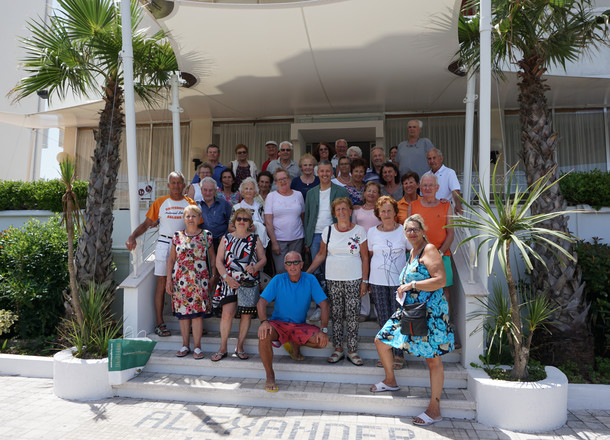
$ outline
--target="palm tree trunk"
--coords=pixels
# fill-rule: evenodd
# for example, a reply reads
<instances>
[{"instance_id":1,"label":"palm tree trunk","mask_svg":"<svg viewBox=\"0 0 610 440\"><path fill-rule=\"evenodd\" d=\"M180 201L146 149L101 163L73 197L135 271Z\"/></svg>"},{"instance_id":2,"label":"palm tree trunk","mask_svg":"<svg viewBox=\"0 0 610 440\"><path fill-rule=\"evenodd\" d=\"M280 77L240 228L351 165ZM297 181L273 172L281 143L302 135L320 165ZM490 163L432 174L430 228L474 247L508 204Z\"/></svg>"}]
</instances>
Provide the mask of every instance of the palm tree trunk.
<instances>
[{"instance_id":1,"label":"palm tree trunk","mask_svg":"<svg viewBox=\"0 0 610 440\"><path fill-rule=\"evenodd\" d=\"M535 345L539 345L541 361L549 364L560 365L571 359L578 365L590 365L594 358L592 335L587 325L588 306L584 298L584 286L581 282L581 273L576 261L571 261L557 255L546 246L537 245L535 249L542 257L547 266L535 260L532 276L534 292L547 295L551 301L551 306L557 308L552 318L551 334L539 334L535 336ZM553 131L551 117L545 94L549 88L545 83L542 57L534 54L519 61L519 98L523 149L522 158L525 165L528 182L530 184L547 173L554 172L551 182L557 180L556 161L556 149L558 134ZM566 204L558 184L547 190L532 206L532 214L546 213L565 209ZM539 225L554 230L568 232L567 219L564 215ZM577 258L572 244L549 236L548 238L558 243Z\"/></svg>"},{"instance_id":2,"label":"palm tree trunk","mask_svg":"<svg viewBox=\"0 0 610 440\"><path fill-rule=\"evenodd\" d=\"M65 221L66 221L68 252L68 265L70 284L72 308L75 316L79 325L82 326L83 322L83 316L80 302L79 289L76 279L76 274L74 256L74 223L72 214L73 210L72 195L72 188L69 183L64 197L66 201Z\"/></svg>"},{"instance_id":3,"label":"palm tree trunk","mask_svg":"<svg viewBox=\"0 0 610 440\"><path fill-rule=\"evenodd\" d=\"M85 214L85 224L79 239L76 262L78 281L81 286L85 287L92 281L104 288L110 287L112 283L112 244L114 196L120 162L119 149L123 125L124 116L122 112L123 96L123 90L118 84L115 78L108 78L104 92L105 105L100 115L99 130L96 135L96 145L93 157L93 162L88 189L87 204Z\"/></svg>"}]
</instances>

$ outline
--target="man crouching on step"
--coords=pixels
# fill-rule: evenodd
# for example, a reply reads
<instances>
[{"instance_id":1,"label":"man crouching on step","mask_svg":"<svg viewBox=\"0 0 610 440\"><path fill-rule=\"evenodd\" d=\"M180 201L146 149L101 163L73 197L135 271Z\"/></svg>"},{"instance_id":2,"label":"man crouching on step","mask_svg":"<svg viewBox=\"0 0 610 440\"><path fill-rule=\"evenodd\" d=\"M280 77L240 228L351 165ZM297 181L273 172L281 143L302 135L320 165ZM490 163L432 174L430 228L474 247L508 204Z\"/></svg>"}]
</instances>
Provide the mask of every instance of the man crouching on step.
<instances>
[{"instance_id":1,"label":"man crouching on step","mask_svg":"<svg viewBox=\"0 0 610 440\"><path fill-rule=\"evenodd\" d=\"M302 272L303 262L300 254L293 251L286 254L284 261L286 272L275 276L261 294L257 307L258 314L261 324L258 330L259 346L259 352L266 374L265 390L269 392L278 392L272 365L273 357L273 348L282 345L293 359L299 361L305 359L299 350L302 345L314 348L325 348L328 343L328 328L329 310L328 301L315 276ZM321 329L314 325L306 324L306 318L312 299L321 307ZM267 319L267 305L275 300L273 315Z\"/></svg>"}]
</instances>

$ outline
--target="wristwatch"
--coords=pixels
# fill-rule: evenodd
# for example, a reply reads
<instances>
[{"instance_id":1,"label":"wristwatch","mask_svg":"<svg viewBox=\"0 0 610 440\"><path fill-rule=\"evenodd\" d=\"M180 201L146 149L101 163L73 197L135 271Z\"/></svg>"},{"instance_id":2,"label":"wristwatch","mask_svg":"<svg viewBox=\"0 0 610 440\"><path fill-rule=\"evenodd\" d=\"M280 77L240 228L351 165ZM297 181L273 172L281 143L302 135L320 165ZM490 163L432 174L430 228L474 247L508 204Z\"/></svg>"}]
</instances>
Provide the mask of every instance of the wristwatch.
<instances>
[{"instance_id":1,"label":"wristwatch","mask_svg":"<svg viewBox=\"0 0 610 440\"><path fill-rule=\"evenodd\" d=\"M321 328L321 332L325 333L323 334L328 334L328 328L324 327L325 328Z\"/></svg>"},{"instance_id":2,"label":"wristwatch","mask_svg":"<svg viewBox=\"0 0 610 440\"><path fill-rule=\"evenodd\" d=\"M416 280L412 281L411 286L412 289L415 290L416 290L416 281L414 281Z\"/></svg>"},{"instance_id":3,"label":"wristwatch","mask_svg":"<svg viewBox=\"0 0 610 440\"><path fill-rule=\"evenodd\" d=\"M227 278L227 273L226 273L222 275L222 278L223 280Z\"/></svg>"}]
</instances>

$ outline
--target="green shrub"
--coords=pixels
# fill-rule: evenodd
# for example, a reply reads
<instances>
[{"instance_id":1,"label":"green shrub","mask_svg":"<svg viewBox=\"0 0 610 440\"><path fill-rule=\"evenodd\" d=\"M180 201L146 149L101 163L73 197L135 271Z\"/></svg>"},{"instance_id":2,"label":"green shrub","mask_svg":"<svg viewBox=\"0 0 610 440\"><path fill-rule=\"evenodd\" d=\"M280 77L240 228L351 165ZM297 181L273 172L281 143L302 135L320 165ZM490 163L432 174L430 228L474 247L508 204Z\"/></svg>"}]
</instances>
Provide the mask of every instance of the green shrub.
<instances>
[{"instance_id":1,"label":"green shrub","mask_svg":"<svg viewBox=\"0 0 610 440\"><path fill-rule=\"evenodd\" d=\"M62 197L65 191L65 187L59 179L53 180L40 180L32 182L14 181L0 181L0 210L24 210L31 209L58 212L62 212ZM88 184L86 181L76 181L74 184L74 190L78 197L80 206L84 209L86 200Z\"/></svg>"},{"instance_id":2,"label":"green shrub","mask_svg":"<svg viewBox=\"0 0 610 440\"><path fill-rule=\"evenodd\" d=\"M575 247L578 255L578 263L582 270L583 281L586 281L585 290L586 298L591 303L590 314L591 324L595 339L595 351L597 356L607 356L610 352L610 246L599 242L600 238L594 237L592 242L581 242Z\"/></svg>"},{"instance_id":3,"label":"green shrub","mask_svg":"<svg viewBox=\"0 0 610 440\"><path fill-rule=\"evenodd\" d=\"M568 174L559 182L560 188L566 200L569 205L587 204L598 210L602 207L610 207L610 173L596 169L589 172L573 172Z\"/></svg>"},{"instance_id":4,"label":"green shrub","mask_svg":"<svg viewBox=\"0 0 610 440\"><path fill-rule=\"evenodd\" d=\"M33 219L20 228L10 228L0 233L0 309L10 310L19 316L15 328L16 334L25 339L55 334L56 327L64 313L63 298L63 291L68 288L69 282L67 263L67 235L65 229L61 224L58 215L45 224Z\"/></svg>"}]
</instances>

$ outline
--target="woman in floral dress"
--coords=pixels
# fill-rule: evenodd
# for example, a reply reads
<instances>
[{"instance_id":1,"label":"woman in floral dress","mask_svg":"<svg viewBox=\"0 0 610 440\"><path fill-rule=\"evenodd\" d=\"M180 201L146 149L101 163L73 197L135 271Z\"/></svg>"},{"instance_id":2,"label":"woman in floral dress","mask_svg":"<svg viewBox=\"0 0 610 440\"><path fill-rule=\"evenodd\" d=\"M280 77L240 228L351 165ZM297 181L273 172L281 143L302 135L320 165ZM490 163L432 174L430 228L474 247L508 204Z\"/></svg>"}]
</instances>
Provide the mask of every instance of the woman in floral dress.
<instances>
[{"instance_id":1,"label":"woman in floral dress","mask_svg":"<svg viewBox=\"0 0 610 440\"><path fill-rule=\"evenodd\" d=\"M404 224L405 235L413 247L408 261L400 276L400 285L397 290L398 302L410 304L426 302L427 314L428 335L423 337L405 335L401 334L400 310L393 314L375 338L375 344L384 368L385 378L371 387L371 392L394 391L399 390L396 380L392 363L392 348L402 349L416 356L425 358L428 365L431 385L431 396L428 408L412 420L415 425L430 425L442 420L440 409L440 401L444 379L444 374L441 356L454 350L454 333L449 325L448 304L443 292L446 279L444 267L441 256L435 246L426 239L424 220L419 214L408 217Z\"/></svg>"},{"instance_id":2,"label":"woman in floral dress","mask_svg":"<svg viewBox=\"0 0 610 440\"><path fill-rule=\"evenodd\" d=\"M185 230L176 232L173 238L168 261L168 275L166 285L166 291L172 298L172 307L174 316L178 317L183 343L182 348L176 353L176 357L184 357L190 353L190 344L189 340L192 326L194 345L193 358L202 360L201 339L203 328L203 316L211 311L210 297L208 291L208 287L211 276L211 271L215 272L213 264L215 257L211 232L198 227L202 222L201 209L196 205L190 205L184 209L183 216L186 225Z\"/></svg>"}]
</instances>

